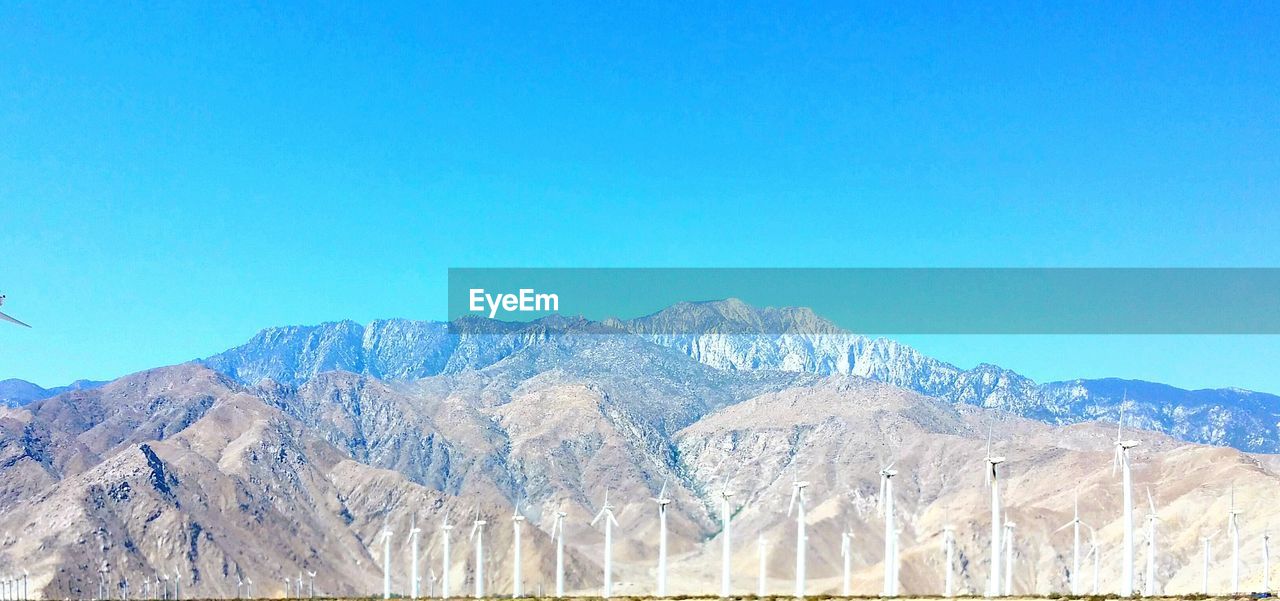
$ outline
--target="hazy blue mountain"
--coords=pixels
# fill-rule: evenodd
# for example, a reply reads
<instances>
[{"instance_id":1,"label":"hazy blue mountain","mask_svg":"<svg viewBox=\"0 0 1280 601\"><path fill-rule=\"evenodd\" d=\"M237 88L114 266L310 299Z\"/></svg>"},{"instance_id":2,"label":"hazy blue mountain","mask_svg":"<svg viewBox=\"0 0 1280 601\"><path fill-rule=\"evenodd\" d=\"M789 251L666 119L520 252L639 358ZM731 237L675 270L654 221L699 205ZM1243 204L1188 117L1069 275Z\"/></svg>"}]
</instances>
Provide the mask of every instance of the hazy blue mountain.
<instances>
[{"instance_id":1,"label":"hazy blue mountain","mask_svg":"<svg viewBox=\"0 0 1280 601\"><path fill-rule=\"evenodd\" d=\"M86 380L78 380L68 385L46 389L35 384L21 379L7 379L0 382L0 405L9 406L21 406L34 401L52 397L67 391L92 389L102 385L106 382Z\"/></svg>"},{"instance_id":2,"label":"hazy blue mountain","mask_svg":"<svg viewBox=\"0 0 1280 601\"><path fill-rule=\"evenodd\" d=\"M379 320L364 326L348 321L264 330L244 345L206 359L201 363L249 385L264 379L287 385L301 385L320 373L341 370L397 383L500 366L512 385L546 371L572 369L581 376L624 375L635 390L645 390L654 378L681 383L689 394L655 394L646 398L669 400L646 409L661 419L639 421L669 428L744 397L733 390L759 392L760 379L772 373L861 376L948 401L1003 410L1053 424L1117 418L1127 389L1126 411L1135 427L1157 430L1191 442L1228 446L1252 452L1280 452L1280 396L1237 389L1190 391L1156 383L1107 379L1038 383L1008 369L986 363L967 370L933 358L897 341L849 333L806 308L755 308L733 298L723 301L680 303L647 317L598 323L557 316L525 324L473 318L459 324L404 320ZM629 411L645 413L645 402L627 403ZM653 352L653 346L672 350L671 354ZM712 369L694 369L686 360Z\"/></svg>"}]
</instances>

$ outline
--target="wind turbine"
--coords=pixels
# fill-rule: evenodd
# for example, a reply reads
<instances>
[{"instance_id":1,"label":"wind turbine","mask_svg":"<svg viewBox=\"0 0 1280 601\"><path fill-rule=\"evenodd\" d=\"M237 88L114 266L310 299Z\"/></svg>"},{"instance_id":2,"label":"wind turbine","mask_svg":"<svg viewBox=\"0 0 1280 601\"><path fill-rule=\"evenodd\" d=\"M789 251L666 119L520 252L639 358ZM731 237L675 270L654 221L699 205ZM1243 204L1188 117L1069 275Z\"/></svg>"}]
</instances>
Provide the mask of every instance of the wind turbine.
<instances>
[{"instance_id":1,"label":"wind turbine","mask_svg":"<svg viewBox=\"0 0 1280 601\"><path fill-rule=\"evenodd\" d=\"M418 547L420 529L416 525L416 511L411 518L410 540L411 546L411 598L415 599L419 598L419 545Z\"/></svg>"},{"instance_id":2,"label":"wind turbine","mask_svg":"<svg viewBox=\"0 0 1280 601\"><path fill-rule=\"evenodd\" d=\"M1097 543L1096 536L1096 531L1092 526L1084 525L1090 530L1090 549L1089 553L1093 558L1093 573L1092 594L1097 596L1100 592L1100 549Z\"/></svg>"},{"instance_id":3,"label":"wind turbine","mask_svg":"<svg viewBox=\"0 0 1280 601\"><path fill-rule=\"evenodd\" d=\"M1007 521L1004 526L1005 563L1006 562L1004 574L1005 581L1003 595L1012 595L1013 577L1013 548L1015 523L1011 521Z\"/></svg>"},{"instance_id":4,"label":"wind turbine","mask_svg":"<svg viewBox=\"0 0 1280 601\"><path fill-rule=\"evenodd\" d=\"M609 502L607 489L603 506L591 522L593 526L599 521L603 519L604 523L605 546L604 551L604 568L603 597L607 599L612 595L612 559L611 555L612 539L612 526L618 525L613 512L613 507Z\"/></svg>"},{"instance_id":5,"label":"wind turbine","mask_svg":"<svg viewBox=\"0 0 1280 601\"><path fill-rule=\"evenodd\" d=\"M1080 553L1080 526L1084 523L1080 520L1078 501L1078 488L1075 493L1073 519L1056 530L1055 533L1059 532L1069 527L1073 529L1073 556L1072 571L1070 577L1070 586L1072 595L1079 595L1079 582L1080 562L1081 558Z\"/></svg>"},{"instance_id":6,"label":"wind turbine","mask_svg":"<svg viewBox=\"0 0 1280 601\"><path fill-rule=\"evenodd\" d=\"M443 516L441 525L442 545L442 571L440 576L441 590L441 599L448 599L450 596L450 583L449 579L450 565L450 533L454 526L448 522L449 514L447 509Z\"/></svg>"},{"instance_id":7,"label":"wind turbine","mask_svg":"<svg viewBox=\"0 0 1280 601\"><path fill-rule=\"evenodd\" d=\"M1213 536L1216 536L1217 532L1207 536L1201 537L1203 551L1202 560L1202 595L1209 595L1209 569L1211 561L1211 541Z\"/></svg>"},{"instance_id":8,"label":"wind turbine","mask_svg":"<svg viewBox=\"0 0 1280 601\"><path fill-rule=\"evenodd\" d=\"M881 469L879 508L884 517L885 523L884 550L884 575L883 596L888 597L896 596L898 592L897 561L897 532L895 519L892 478L899 473L893 469L893 462L888 465Z\"/></svg>"},{"instance_id":9,"label":"wind turbine","mask_svg":"<svg viewBox=\"0 0 1280 601\"><path fill-rule=\"evenodd\" d=\"M556 597L560 598L564 597L564 542L565 538L564 525L564 520L567 514L562 510L558 510L556 513L552 531L553 535L556 539L556 558L555 587Z\"/></svg>"},{"instance_id":10,"label":"wind turbine","mask_svg":"<svg viewBox=\"0 0 1280 601\"><path fill-rule=\"evenodd\" d=\"M767 544L763 535L759 535L757 539L758 563L757 596L762 598L766 596L767 556Z\"/></svg>"},{"instance_id":11,"label":"wind turbine","mask_svg":"<svg viewBox=\"0 0 1280 601\"><path fill-rule=\"evenodd\" d=\"M1269 532L1265 530L1262 538L1263 566L1263 592L1269 593L1271 589L1270 578ZM25 588L25 576L24 578L24 590Z\"/></svg>"},{"instance_id":12,"label":"wind turbine","mask_svg":"<svg viewBox=\"0 0 1280 601\"><path fill-rule=\"evenodd\" d=\"M851 546L852 540L852 530L850 528L841 532L841 540L840 555L842 559L842 596L849 596L851 585L850 574L852 550Z\"/></svg>"},{"instance_id":13,"label":"wind turbine","mask_svg":"<svg viewBox=\"0 0 1280 601\"><path fill-rule=\"evenodd\" d=\"M1230 502L1228 516L1228 528L1230 532L1232 541L1232 590L1233 594L1239 594L1239 578L1240 572L1239 549L1239 529L1238 518L1243 512L1235 508L1234 501L1234 486L1232 486L1230 494Z\"/></svg>"},{"instance_id":14,"label":"wind turbine","mask_svg":"<svg viewBox=\"0 0 1280 601\"><path fill-rule=\"evenodd\" d=\"M666 577L667 561L667 506L672 502L665 495L667 485L665 481L657 497L649 499L657 504L659 519L659 541L657 575L657 597L663 597L667 596L667 581Z\"/></svg>"},{"instance_id":15,"label":"wind turbine","mask_svg":"<svg viewBox=\"0 0 1280 601\"><path fill-rule=\"evenodd\" d=\"M1155 525L1160 519L1157 514L1153 497L1148 487L1147 492L1150 512L1147 518L1147 526L1148 548L1146 578L1144 595L1153 596L1157 595L1156 566L1156 555L1157 551L1156 540L1156 530Z\"/></svg>"},{"instance_id":16,"label":"wind turbine","mask_svg":"<svg viewBox=\"0 0 1280 601\"><path fill-rule=\"evenodd\" d=\"M309 579L309 597L314 599L315 595L314 581L317 572L313 571L309 571L307 572Z\"/></svg>"},{"instance_id":17,"label":"wind turbine","mask_svg":"<svg viewBox=\"0 0 1280 601\"><path fill-rule=\"evenodd\" d=\"M513 509L511 518L513 530L513 580L512 597L517 598L522 596L522 583L521 548L522 525L526 518L519 512L519 502Z\"/></svg>"},{"instance_id":18,"label":"wind turbine","mask_svg":"<svg viewBox=\"0 0 1280 601\"><path fill-rule=\"evenodd\" d=\"M476 517L473 523L473 527L470 534L470 538L475 544L475 587L474 598L479 599L484 598L483 544L483 528L488 522L481 517L479 510L477 509Z\"/></svg>"},{"instance_id":19,"label":"wind turbine","mask_svg":"<svg viewBox=\"0 0 1280 601\"><path fill-rule=\"evenodd\" d=\"M731 532L730 528L731 514L730 498L732 494L728 489L728 479L727 477L720 493L721 502L722 544L721 589L721 597L726 598L730 596L731 580Z\"/></svg>"},{"instance_id":20,"label":"wind turbine","mask_svg":"<svg viewBox=\"0 0 1280 601\"><path fill-rule=\"evenodd\" d=\"M999 596L1001 587L1001 532L999 480L997 466L1006 461L1005 457L992 455L992 432L989 431L986 459L987 465L985 476L986 481L991 493L991 573L986 596L990 597Z\"/></svg>"},{"instance_id":21,"label":"wind turbine","mask_svg":"<svg viewBox=\"0 0 1280 601\"><path fill-rule=\"evenodd\" d=\"M949 598L954 596L954 542L955 544L954 526L948 524L943 527L943 542L945 558L945 579L944 596Z\"/></svg>"},{"instance_id":22,"label":"wind turbine","mask_svg":"<svg viewBox=\"0 0 1280 601\"><path fill-rule=\"evenodd\" d=\"M391 593L390 558L390 541L392 534L385 520L384 521L384 527L382 532L383 546L382 560L383 568L383 599L390 599Z\"/></svg>"},{"instance_id":23,"label":"wind turbine","mask_svg":"<svg viewBox=\"0 0 1280 601\"><path fill-rule=\"evenodd\" d=\"M795 597L803 600L805 592L805 545L806 541L805 528L805 520L804 489L809 485L807 481L793 481L792 493L788 511L788 518L795 509L797 528L796 551L795 586Z\"/></svg>"},{"instance_id":24,"label":"wind turbine","mask_svg":"<svg viewBox=\"0 0 1280 601\"><path fill-rule=\"evenodd\" d=\"M1120 597L1131 597L1134 589L1134 535L1131 469L1129 455L1129 451L1141 444L1138 440L1127 440L1123 438L1124 405L1127 401L1127 393L1121 405L1116 439L1114 440L1115 452L1113 459L1113 476L1118 468L1122 471L1123 499L1123 516L1124 536L1122 550L1122 575Z\"/></svg>"}]
</instances>

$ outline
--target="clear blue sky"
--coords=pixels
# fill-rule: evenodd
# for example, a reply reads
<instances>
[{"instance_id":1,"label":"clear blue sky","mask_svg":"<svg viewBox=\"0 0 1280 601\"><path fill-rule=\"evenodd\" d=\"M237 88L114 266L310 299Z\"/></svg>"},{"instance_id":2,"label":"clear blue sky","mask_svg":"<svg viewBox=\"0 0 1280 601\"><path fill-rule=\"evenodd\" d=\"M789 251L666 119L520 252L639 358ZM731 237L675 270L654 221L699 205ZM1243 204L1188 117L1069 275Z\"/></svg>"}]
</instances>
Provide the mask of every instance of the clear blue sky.
<instances>
[{"instance_id":1,"label":"clear blue sky","mask_svg":"<svg viewBox=\"0 0 1280 601\"><path fill-rule=\"evenodd\" d=\"M218 352L269 326L349 318L443 318L446 269L451 266L1280 266L1280 5L1268 2L955 6L909 3L777 5L652 3L600 8L594 3L523 6L458 3L302 8L201 2L162 6L12 3L0 7L0 286L11 297L4 310L37 326L31 331L0 327L0 374L54 386L79 377L104 378ZM1191 386L1236 385L1280 392L1280 343L1273 338L1057 338L985 339L934 337L908 341L964 366L988 359L1042 380L1075 376L1134 376Z\"/></svg>"}]
</instances>

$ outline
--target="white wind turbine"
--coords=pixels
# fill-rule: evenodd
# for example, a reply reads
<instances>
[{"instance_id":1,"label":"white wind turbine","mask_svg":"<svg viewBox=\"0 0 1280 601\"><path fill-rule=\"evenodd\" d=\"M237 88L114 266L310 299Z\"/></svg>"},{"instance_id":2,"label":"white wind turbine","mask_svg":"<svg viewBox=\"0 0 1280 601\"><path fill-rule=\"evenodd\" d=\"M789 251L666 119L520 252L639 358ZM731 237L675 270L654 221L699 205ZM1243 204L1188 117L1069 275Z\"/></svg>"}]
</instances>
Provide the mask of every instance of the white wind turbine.
<instances>
[{"instance_id":1,"label":"white wind turbine","mask_svg":"<svg viewBox=\"0 0 1280 601\"><path fill-rule=\"evenodd\" d=\"M731 511L730 498L732 494L728 489L728 479L727 477L720 493L721 506L722 544L721 587L721 597L726 598L730 596L731 580L730 572L731 568Z\"/></svg>"},{"instance_id":2,"label":"white wind turbine","mask_svg":"<svg viewBox=\"0 0 1280 601\"><path fill-rule=\"evenodd\" d=\"M522 527L525 517L519 512L519 502L513 509L513 513L511 517L513 530L513 580L512 597L517 598L522 596L522 577L521 554Z\"/></svg>"},{"instance_id":3,"label":"white wind turbine","mask_svg":"<svg viewBox=\"0 0 1280 601\"><path fill-rule=\"evenodd\" d=\"M1012 595L1013 577L1013 564L1014 536L1015 522L1009 521L1005 523L1004 539L1005 551L1005 561L1006 563L1004 573L1005 580L1003 594L1008 595Z\"/></svg>"},{"instance_id":4,"label":"white wind turbine","mask_svg":"<svg viewBox=\"0 0 1280 601\"><path fill-rule=\"evenodd\" d=\"M758 563L757 596L762 598L766 596L767 557L767 544L763 535L759 535L757 539Z\"/></svg>"},{"instance_id":5,"label":"white wind turbine","mask_svg":"<svg viewBox=\"0 0 1280 601\"><path fill-rule=\"evenodd\" d=\"M390 560L390 541L392 534L386 522L384 520L384 527L382 532L383 544L382 562L383 566L383 599L390 599L391 593Z\"/></svg>"},{"instance_id":6,"label":"white wind turbine","mask_svg":"<svg viewBox=\"0 0 1280 601\"><path fill-rule=\"evenodd\" d=\"M481 600L484 596L483 544L483 527L488 523L481 516L477 508L476 518L473 523L473 527L470 534L470 539L474 542L475 554L475 588L474 597Z\"/></svg>"},{"instance_id":7,"label":"white wind turbine","mask_svg":"<svg viewBox=\"0 0 1280 601\"><path fill-rule=\"evenodd\" d=\"M1097 543L1096 536L1096 531L1092 526L1084 525L1090 530L1090 549L1089 554L1093 559L1093 564L1092 575L1093 579L1092 588L1092 594L1096 595L1100 594L1100 549Z\"/></svg>"},{"instance_id":8,"label":"white wind turbine","mask_svg":"<svg viewBox=\"0 0 1280 601\"><path fill-rule=\"evenodd\" d=\"M787 515L790 516L794 509L796 514L797 532L796 545L795 596L798 600L805 596L805 546L807 538L805 532L805 513L804 490L809 484L807 481L793 481L792 493Z\"/></svg>"},{"instance_id":9,"label":"white wind turbine","mask_svg":"<svg viewBox=\"0 0 1280 601\"><path fill-rule=\"evenodd\" d=\"M442 545L442 558L440 582L441 584L441 599L447 599L450 597L450 546L451 530L455 527L448 522L449 516L447 509L443 516L441 525Z\"/></svg>"},{"instance_id":10,"label":"white wind turbine","mask_svg":"<svg viewBox=\"0 0 1280 601\"><path fill-rule=\"evenodd\" d=\"M851 588L851 573L852 539L853 536L851 527L841 532L841 540L840 555L842 559L842 596L849 596Z\"/></svg>"},{"instance_id":11,"label":"white wind turbine","mask_svg":"<svg viewBox=\"0 0 1280 601\"><path fill-rule=\"evenodd\" d=\"M1211 542L1212 538L1218 534L1216 532L1212 534L1201 538L1202 546L1202 595L1209 595L1209 569L1212 555Z\"/></svg>"},{"instance_id":12,"label":"white wind turbine","mask_svg":"<svg viewBox=\"0 0 1280 601\"><path fill-rule=\"evenodd\" d=\"M613 511L613 507L609 502L607 489L603 506L591 522L593 526L599 521L603 520L605 540L604 556L603 597L607 599L612 596L612 527L618 525Z\"/></svg>"},{"instance_id":13,"label":"white wind turbine","mask_svg":"<svg viewBox=\"0 0 1280 601\"><path fill-rule=\"evenodd\" d=\"M954 555L955 531L954 526L948 524L943 527L943 541L945 561L945 577L944 596L949 598L954 596Z\"/></svg>"},{"instance_id":14,"label":"white wind turbine","mask_svg":"<svg viewBox=\"0 0 1280 601\"><path fill-rule=\"evenodd\" d=\"M565 539L564 524L564 520L567 514L562 510L558 510L555 515L555 519L553 524L552 533L556 541L555 564L555 594L558 599L564 597L564 545Z\"/></svg>"},{"instance_id":15,"label":"white wind turbine","mask_svg":"<svg viewBox=\"0 0 1280 601\"><path fill-rule=\"evenodd\" d=\"M1079 575L1081 566L1080 543L1080 528L1083 523L1080 519L1078 501L1078 489L1075 494L1074 505L1074 511L1072 520L1057 529L1055 533L1059 532L1069 527L1073 529L1073 556L1072 571L1070 577L1070 587L1072 595L1079 595Z\"/></svg>"},{"instance_id":16,"label":"white wind turbine","mask_svg":"<svg viewBox=\"0 0 1280 601\"><path fill-rule=\"evenodd\" d=\"M419 540L420 528L416 527L416 511L411 518L410 540L411 546L411 598L415 599L419 598Z\"/></svg>"},{"instance_id":17,"label":"white wind turbine","mask_svg":"<svg viewBox=\"0 0 1280 601\"><path fill-rule=\"evenodd\" d=\"M665 481L657 497L649 499L657 505L659 520L659 535L657 577L657 597L665 597L667 593L667 507L672 501L665 496L667 485Z\"/></svg>"},{"instance_id":18,"label":"white wind turbine","mask_svg":"<svg viewBox=\"0 0 1280 601\"><path fill-rule=\"evenodd\" d=\"M1140 445L1140 440L1123 440L1124 405L1127 401L1127 393L1121 405L1116 439L1114 443L1115 451L1113 458L1113 476L1118 467L1122 473L1123 499L1123 516L1124 536L1122 550L1122 577L1120 591L1121 597L1131 597L1134 590L1134 534L1131 468L1130 464L1129 451Z\"/></svg>"},{"instance_id":19,"label":"white wind turbine","mask_svg":"<svg viewBox=\"0 0 1280 601\"><path fill-rule=\"evenodd\" d=\"M1263 565L1263 592L1269 593L1271 589L1270 578L1269 532L1265 530L1262 539Z\"/></svg>"},{"instance_id":20,"label":"white wind turbine","mask_svg":"<svg viewBox=\"0 0 1280 601\"><path fill-rule=\"evenodd\" d=\"M997 466L1006 461L1005 457L992 455L992 434L989 430L987 450L985 461L987 465L985 472L985 478L991 494L991 573L986 596L999 596L1001 587L1001 533L999 480Z\"/></svg>"},{"instance_id":21,"label":"white wind turbine","mask_svg":"<svg viewBox=\"0 0 1280 601\"><path fill-rule=\"evenodd\" d=\"M1149 596L1156 596L1158 585L1156 577L1156 556L1157 552L1156 539L1156 522L1161 520L1157 514L1153 497L1148 487L1147 492L1150 512L1147 517L1147 530L1148 546L1147 565L1144 595Z\"/></svg>"},{"instance_id":22,"label":"white wind turbine","mask_svg":"<svg viewBox=\"0 0 1280 601\"><path fill-rule=\"evenodd\" d=\"M884 573L883 596L892 597L898 595L897 556L897 530L895 522L893 491L893 478L898 472L892 468L894 464L890 464L880 470L880 493L879 506L885 520L884 559Z\"/></svg>"},{"instance_id":23,"label":"white wind turbine","mask_svg":"<svg viewBox=\"0 0 1280 601\"><path fill-rule=\"evenodd\" d=\"M1228 516L1228 529L1230 533L1232 542L1232 590L1233 594L1239 594L1240 559L1239 558L1239 522L1238 518L1243 512L1235 508L1234 501L1234 486L1232 486L1230 494L1230 502Z\"/></svg>"}]
</instances>

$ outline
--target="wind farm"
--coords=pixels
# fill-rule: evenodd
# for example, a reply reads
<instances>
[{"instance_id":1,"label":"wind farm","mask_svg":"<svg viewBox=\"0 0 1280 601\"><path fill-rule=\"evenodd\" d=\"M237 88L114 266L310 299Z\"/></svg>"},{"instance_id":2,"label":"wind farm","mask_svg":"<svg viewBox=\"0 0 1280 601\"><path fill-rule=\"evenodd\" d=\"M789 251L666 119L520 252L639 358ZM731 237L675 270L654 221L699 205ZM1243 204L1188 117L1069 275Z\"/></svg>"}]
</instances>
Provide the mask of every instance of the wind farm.
<instances>
[{"instance_id":1,"label":"wind farm","mask_svg":"<svg viewBox=\"0 0 1280 601\"><path fill-rule=\"evenodd\" d=\"M0 516L0 587L10 599L454 598L1031 597L1243 595L1270 591L1269 533L1280 462L1270 455L1193 443L1150 429L1122 391L1114 414L1062 425L940 399L860 377L789 375L691 419L663 439L648 430L684 405L651 393L629 400L624 384L650 381L634 375L585 386L578 375L552 371L531 379L525 363L486 372L483 388L468 374L396 384L342 371L316 374L300 385L245 384L200 364L157 369L1 412L0 425L21 423L30 441L55 432L81 432L24 448L0 473L16 498ZM597 350L610 366L654 350L639 345ZM32 456L43 455L68 476L38 481ZM708 372L679 372L658 382L690 384Z\"/></svg>"}]
</instances>

